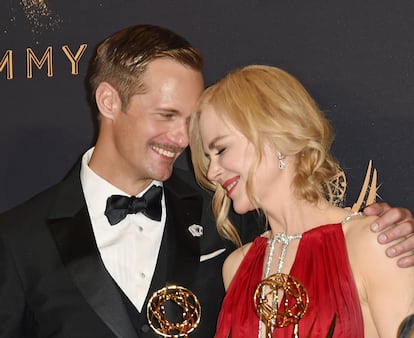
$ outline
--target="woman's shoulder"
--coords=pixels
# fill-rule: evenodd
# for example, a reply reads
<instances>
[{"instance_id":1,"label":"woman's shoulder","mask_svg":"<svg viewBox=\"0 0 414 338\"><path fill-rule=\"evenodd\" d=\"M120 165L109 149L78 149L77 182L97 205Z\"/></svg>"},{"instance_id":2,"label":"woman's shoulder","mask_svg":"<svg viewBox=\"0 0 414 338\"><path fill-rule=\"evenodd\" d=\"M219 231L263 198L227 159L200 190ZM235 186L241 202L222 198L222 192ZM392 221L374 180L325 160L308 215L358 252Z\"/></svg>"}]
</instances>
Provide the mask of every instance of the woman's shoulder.
<instances>
[{"instance_id":1,"label":"woman's shoulder","mask_svg":"<svg viewBox=\"0 0 414 338\"><path fill-rule=\"evenodd\" d=\"M376 216L367 216L360 212L358 213L351 213L341 221L344 231L345 235L351 237L364 235L365 236L375 235L370 229L371 224L373 224L378 217Z\"/></svg>"},{"instance_id":2,"label":"woman's shoulder","mask_svg":"<svg viewBox=\"0 0 414 338\"><path fill-rule=\"evenodd\" d=\"M223 269L231 269L231 267L235 267L235 271L238 268L252 246L257 240L257 238L255 241L247 243L233 251L226 259L223 266Z\"/></svg>"},{"instance_id":3,"label":"woman's shoulder","mask_svg":"<svg viewBox=\"0 0 414 338\"><path fill-rule=\"evenodd\" d=\"M267 242L268 238L267 236L267 232L257 237L254 241L247 243L236 249L227 257L224 264L238 264L238 266L247 254L253 244L257 244L262 241Z\"/></svg>"},{"instance_id":4,"label":"woman's shoulder","mask_svg":"<svg viewBox=\"0 0 414 338\"><path fill-rule=\"evenodd\" d=\"M377 238L377 234L371 231L370 226L375 222L376 217L360 215L343 225L348 251L349 260L356 284L358 289L359 297L364 314L364 320L366 320L366 327L375 328L381 337L387 337L394 336L397 327L403 318L408 314L414 312L414 290L412 286L414 282L414 268L403 269L398 267L396 262L397 258L390 258L386 256L385 251L386 247L378 243ZM383 308L393 309L391 317L389 312L384 312Z\"/></svg>"},{"instance_id":5,"label":"woman's shoulder","mask_svg":"<svg viewBox=\"0 0 414 338\"><path fill-rule=\"evenodd\" d=\"M349 253L359 255L369 250L369 252L376 256L379 249L383 250L377 241L377 234L371 231L371 226L377 218L376 216L367 216L361 213L357 213L345 218L342 222L342 226L346 241Z\"/></svg>"},{"instance_id":6,"label":"woman's shoulder","mask_svg":"<svg viewBox=\"0 0 414 338\"><path fill-rule=\"evenodd\" d=\"M223 280L226 291L230 284L240 265L250 248L253 243L254 242L250 242L240 247L235 250L228 256L224 262L223 267Z\"/></svg>"},{"instance_id":7,"label":"woman's shoulder","mask_svg":"<svg viewBox=\"0 0 414 338\"><path fill-rule=\"evenodd\" d=\"M398 267L396 261L397 258L391 258L386 256L385 251L386 247L380 244L377 239L378 234L371 231L371 226L378 217L372 216L359 215L343 225L343 231L344 231L350 264L356 279L363 283L366 293L370 290L369 284L385 283L387 279L391 279L399 277L406 278L407 271ZM412 271L408 274L412 276Z\"/></svg>"},{"instance_id":8,"label":"woman's shoulder","mask_svg":"<svg viewBox=\"0 0 414 338\"><path fill-rule=\"evenodd\" d=\"M223 265L223 279L226 290L227 289L231 281L236 273L242 262L251 248L253 244L258 243L263 241L267 242L267 238L265 234L264 234L256 238L253 242L247 243L233 251L226 259Z\"/></svg>"}]
</instances>

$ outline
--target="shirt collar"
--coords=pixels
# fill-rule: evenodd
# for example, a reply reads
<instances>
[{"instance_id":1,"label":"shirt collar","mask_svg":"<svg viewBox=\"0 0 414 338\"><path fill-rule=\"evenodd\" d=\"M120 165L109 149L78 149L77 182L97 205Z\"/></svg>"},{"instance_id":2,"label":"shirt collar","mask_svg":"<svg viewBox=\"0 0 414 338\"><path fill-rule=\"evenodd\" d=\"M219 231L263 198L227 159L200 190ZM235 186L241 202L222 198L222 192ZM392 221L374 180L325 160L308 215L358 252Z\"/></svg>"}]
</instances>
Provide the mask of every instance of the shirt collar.
<instances>
[{"instance_id":1,"label":"shirt collar","mask_svg":"<svg viewBox=\"0 0 414 338\"><path fill-rule=\"evenodd\" d=\"M110 183L98 175L90 168L88 164L94 151L94 147L91 147L82 157L80 174L80 178L88 209L91 219L102 216L105 213L106 201L109 196L116 194L130 196L130 195ZM138 197L145 193L152 185L163 186L162 182L154 180L148 187L138 194L136 196Z\"/></svg>"}]
</instances>

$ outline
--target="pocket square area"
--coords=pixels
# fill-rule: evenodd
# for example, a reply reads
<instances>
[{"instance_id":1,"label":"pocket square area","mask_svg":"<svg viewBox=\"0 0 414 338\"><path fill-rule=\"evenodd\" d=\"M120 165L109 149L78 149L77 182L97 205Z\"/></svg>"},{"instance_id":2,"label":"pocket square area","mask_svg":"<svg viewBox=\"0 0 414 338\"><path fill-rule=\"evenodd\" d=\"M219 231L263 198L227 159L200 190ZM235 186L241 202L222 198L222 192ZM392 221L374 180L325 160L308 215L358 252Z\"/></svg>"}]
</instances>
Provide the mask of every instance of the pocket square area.
<instances>
[{"instance_id":1,"label":"pocket square area","mask_svg":"<svg viewBox=\"0 0 414 338\"><path fill-rule=\"evenodd\" d=\"M223 248L218 250L217 250L211 253L203 255L200 256L200 262L206 261L216 257L220 255L221 254L227 250Z\"/></svg>"}]
</instances>

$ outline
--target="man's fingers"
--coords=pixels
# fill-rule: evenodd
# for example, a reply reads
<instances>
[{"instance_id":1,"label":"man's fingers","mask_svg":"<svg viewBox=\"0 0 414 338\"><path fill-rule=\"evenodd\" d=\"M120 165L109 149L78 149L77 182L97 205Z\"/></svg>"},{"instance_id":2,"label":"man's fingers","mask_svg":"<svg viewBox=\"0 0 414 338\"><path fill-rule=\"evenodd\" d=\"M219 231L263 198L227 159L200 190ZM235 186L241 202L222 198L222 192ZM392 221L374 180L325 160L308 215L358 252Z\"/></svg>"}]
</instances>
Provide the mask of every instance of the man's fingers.
<instances>
[{"instance_id":1,"label":"man's fingers","mask_svg":"<svg viewBox=\"0 0 414 338\"><path fill-rule=\"evenodd\" d=\"M386 252L387 256L391 257L395 257L408 252L409 254L399 258L397 262L398 266L403 267L407 267L414 266L414 238L413 234L402 241L395 244L387 248Z\"/></svg>"},{"instance_id":2,"label":"man's fingers","mask_svg":"<svg viewBox=\"0 0 414 338\"><path fill-rule=\"evenodd\" d=\"M410 233L414 232L414 220L410 211L410 210L403 208L392 208L388 209L376 219L374 224L372 224L371 228L374 232L378 232L382 231L388 227L397 228L397 231L400 231L398 228L403 224L401 231L407 231L408 228L409 232ZM375 215L373 210L377 211L380 209L369 209L366 213L364 209L364 213L368 215L371 213ZM389 240L393 240L401 236L393 237ZM402 235L407 235L407 232ZM375 208L377 207L371 206Z\"/></svg>"},{"instance_id":3,"label":"man's fingers","mask_svg":"<svg viewBox=\"0 0 414 338\"><path fill-rule=\"evenodd\" d=\"M377 239L380 244L384 244L394 242L386 250L387 256L392 257L402 256L397 261L398 266L403 267L407 267L414 266L414 220L410 210L403 208L391 208L387 203L375 203L364 210L365 215L374 215L379 216L371 226L371 229L375 232L379 232Z\"/></svg>"},{"instance_id":4,"label":"man's fingers","mask_svg":"<svg viewBox=\"0 0 414 338\"><path fill-rule=\"evenodd\" d=\"M382 232L378 236L378 243L383 244L389 243L395 240L400 240L410 236L414 233L414 220L410 218L410 220L400 223L397 225L388 228ZM408 250L414 250L414 243L412 247L408 247ZM408 242L410 243L411 239ZM404 244L407 245L407 243Z\"/></svg>"},{"instance_id":5,"label":"man's fingers","mask_svg":"<svg viewBox=\"0 0 414 338\"><path fill-rule=\"evenodd\" d=\"M369 216L380 216L385 212L391 208L388 203L382 202L378 202L376 203L371 204L373 205L367 206L364 210L364 214L368 215Z\"/></svg>"}]
</instances>

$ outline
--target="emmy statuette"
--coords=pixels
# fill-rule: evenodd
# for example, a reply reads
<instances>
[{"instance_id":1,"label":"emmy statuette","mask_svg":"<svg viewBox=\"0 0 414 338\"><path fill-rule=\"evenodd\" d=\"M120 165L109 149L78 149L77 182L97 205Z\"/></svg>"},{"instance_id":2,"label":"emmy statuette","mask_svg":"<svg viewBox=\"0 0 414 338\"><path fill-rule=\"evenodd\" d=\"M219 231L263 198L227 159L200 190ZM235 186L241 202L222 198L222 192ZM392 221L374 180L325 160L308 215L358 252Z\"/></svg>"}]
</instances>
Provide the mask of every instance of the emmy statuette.
<instances>
[{"instance_id":1,"label":"emmy statuette","mask_svg":"<svg viewBox=\"0 0 414 338\"><path fill-rule=\"evenodd\" d=\"M265 324L266 330L266 338L272 338L272 332L275 327L285 327L292 324L294 325L293 338L299 338L298 325L299 321L305 313L307 309L309 301L308 294L303 285L297 280L293 276L281 273L277 273L268 277L260 282L257 287L254 296L254 302L259 319Z\"/></svg>"},{"instance_id":2,"label":"emmy statuette","mask_svg":"<svg viewBox=\"0 0 414 338\"><path fill-rule=\"evenodd\" d=\"M201 316L201 306L199 300L193 292L184 287L176 285L169 285L155 292L148 301L147 310L147 317L150 327L159 335L165 337L183 337L187 338L190 333L198 326ZM178 309L180 319L176 321L172 319L172 316L169 310L171 307Z\"/></svg>"}]
</instances>

